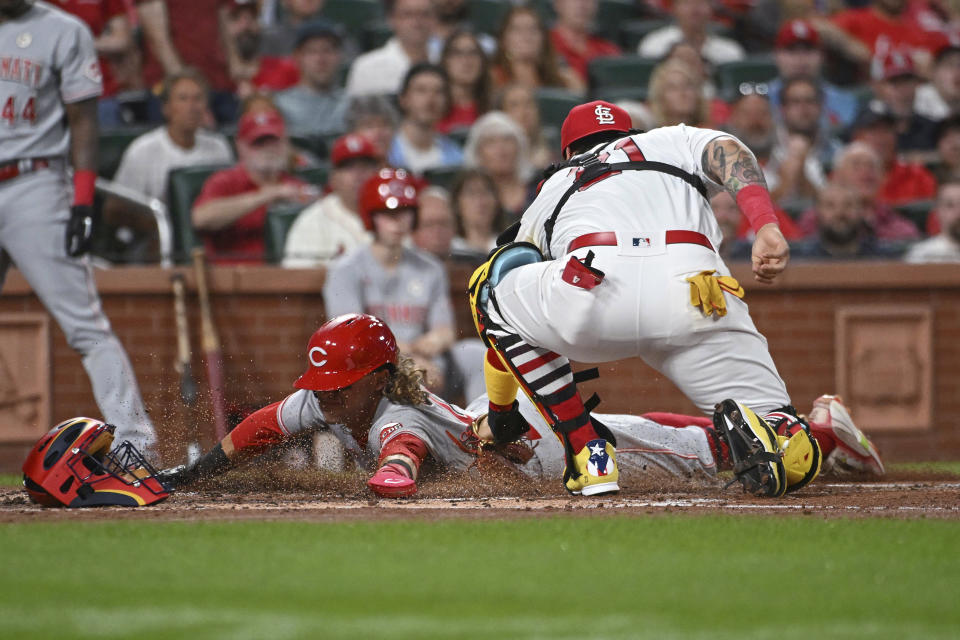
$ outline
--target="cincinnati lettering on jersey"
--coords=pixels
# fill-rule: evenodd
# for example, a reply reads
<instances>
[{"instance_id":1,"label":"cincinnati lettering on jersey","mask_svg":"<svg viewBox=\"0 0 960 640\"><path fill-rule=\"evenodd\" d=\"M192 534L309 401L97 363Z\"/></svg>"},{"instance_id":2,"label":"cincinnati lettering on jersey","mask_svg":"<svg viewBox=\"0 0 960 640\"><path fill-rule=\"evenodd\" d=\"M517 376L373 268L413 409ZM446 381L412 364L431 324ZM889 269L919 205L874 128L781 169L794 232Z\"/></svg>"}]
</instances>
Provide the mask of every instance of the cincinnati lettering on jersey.
<instances>
[{"instance_id":1,"label":"cincinnati lettering on jersey","mask_svg":"<svg viewBox=\"0 0 960 640\"><path fill-rule=\"evenodd\" d=\"M0 56L0 80L10 81L26 85L32 87L36 87L40 86L43 68L43 63L31 59L12 56Z\"/></svg>"},{"instance_id":2,"label":"cincinnati lettering on jersey","mask_svg":"<svg viewBox=\"0 0 960 640\"><path fill-rule=\"evenodd\" d=\"M393 304L382 305L380 304L371 304L364 312L384 319L390 322L400 322L410 324L420 324L424 322L427 316L427 307L415 305Z\"/></svg>"}]
</instances>

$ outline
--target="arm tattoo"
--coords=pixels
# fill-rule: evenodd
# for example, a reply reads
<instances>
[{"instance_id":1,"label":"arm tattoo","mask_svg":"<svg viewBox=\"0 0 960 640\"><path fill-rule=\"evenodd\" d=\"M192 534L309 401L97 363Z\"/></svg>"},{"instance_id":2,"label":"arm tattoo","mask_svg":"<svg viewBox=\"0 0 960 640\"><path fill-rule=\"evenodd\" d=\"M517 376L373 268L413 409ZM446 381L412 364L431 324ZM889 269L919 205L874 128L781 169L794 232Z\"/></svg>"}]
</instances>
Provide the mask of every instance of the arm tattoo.
<instances>
[{"instance_id":1,"label":"arm tattoo","mask_svg":"<svg viewBox=\"0 0 960 640\"><path fill-rule=\"evenodd\" d=\"M720 138L709 143L702 154L701 162L704 170L710 178L723 185L729 193L735 197L742 188L754 184L758 184L766 188L765 179L756 159L750 151L740 143L730 138Z\"/></svg>"}]
</instances>

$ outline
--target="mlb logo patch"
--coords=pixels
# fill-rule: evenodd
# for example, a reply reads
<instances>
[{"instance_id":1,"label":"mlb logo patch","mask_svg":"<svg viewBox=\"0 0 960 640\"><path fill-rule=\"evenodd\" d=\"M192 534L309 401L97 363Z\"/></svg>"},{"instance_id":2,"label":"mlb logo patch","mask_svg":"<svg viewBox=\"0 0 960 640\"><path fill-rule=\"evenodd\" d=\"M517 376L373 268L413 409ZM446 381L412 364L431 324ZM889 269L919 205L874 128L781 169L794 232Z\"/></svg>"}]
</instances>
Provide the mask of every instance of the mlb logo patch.
<instances>
[{"instance_id":1,"label":"mlb logo patch","mask_svg":"<svg viewBox=\"0 0 960 640\"><path fill-rule=\"evenodd\" d=\"M652 245L650 237L638 237L634 236L636 237L632 237L632 246L639 248L648 248Z\"/></svg>"}]
</instances>

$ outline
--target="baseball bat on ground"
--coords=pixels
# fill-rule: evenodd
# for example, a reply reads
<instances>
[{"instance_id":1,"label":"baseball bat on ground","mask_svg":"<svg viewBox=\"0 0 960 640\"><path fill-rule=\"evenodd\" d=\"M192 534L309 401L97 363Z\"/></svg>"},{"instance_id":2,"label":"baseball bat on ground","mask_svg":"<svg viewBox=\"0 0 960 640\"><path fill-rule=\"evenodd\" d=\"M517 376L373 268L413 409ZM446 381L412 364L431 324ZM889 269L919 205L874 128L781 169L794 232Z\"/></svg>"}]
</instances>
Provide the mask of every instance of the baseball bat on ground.
<instances>
[{"instance_id":1,"label":"baseball bat on ground","mask_svg":"<svg viewBox=\"0 0 960 640\"><path fill-rule=\"evenodd\" d=\"M208 381L210 386L215 430L217 440L223 439L227 432L227 424L225 410L225 402L223 388L223 365L220 341L213 321L206 277L206 260L203 248L195 248L192 253L197 282L198 298L200 303L202 334L202 345L207 367Z\"/></svg>"},{"instance_id":2,"label":"baseball bat on ground","mask_svg":"<svg viewBox=\"0 0 960 640\"><path fill-rule=\"evenodd\" d=\"M184 405L191 406L195 403L197 396L197 385L192 373L191 362L191 353L186 312L184 277L182 273L176 273L171 277L174 296L174 307L177 338L177 358L175 364L175 369L180 377L180 395Z\"/></svg>"}]
</instances>

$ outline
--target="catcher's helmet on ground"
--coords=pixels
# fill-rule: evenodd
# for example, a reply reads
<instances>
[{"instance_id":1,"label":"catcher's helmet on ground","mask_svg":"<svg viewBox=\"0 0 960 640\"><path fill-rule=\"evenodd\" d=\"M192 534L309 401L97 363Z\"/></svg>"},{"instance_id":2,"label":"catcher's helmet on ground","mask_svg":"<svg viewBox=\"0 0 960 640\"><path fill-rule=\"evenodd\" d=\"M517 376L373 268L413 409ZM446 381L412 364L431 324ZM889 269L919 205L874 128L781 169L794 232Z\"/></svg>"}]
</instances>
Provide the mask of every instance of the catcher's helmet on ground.
<instances>
[{"instance_id":1,"label":"catcher's helmet on ground","mask_svg":"<svg viewBox=\"0 0 960 640\"><path fill-rule=\"evenodd\" d=\"M405 169L382 168L361 186L359 198L359 210L362 218L368 230L373 230L373 214L380 212L394 212L399 210L412 209L416 212L417 208L417 186L412 176Z\"/></svg>"},{"instance_id":2,"label":"catcher's helmet on ground","mask_svg":"<svg viewBox=\"0 0 960 640\"><path fill-rule=\"evenodd\" d=\"M600 132L612 132L626 134L632 129L632 122L630 116L624 109L606 101L597 100L576 106L567 115L561 126L561 152L565 152L568 147L579 140Z\"/></svg>"},{"instance_id":3,"label":"catcher's helmet on ground","mask_svg":"<svg viewBox=\"0 0 960 640\"><path fill-rule=\"evenodd\" d=\"M314 333L308 344L309 369L293 384L297 388L318 391L332 391L347 387L371 372L385 365L396 365L399 355L396 339L386 324L374 316L363 314L345 314L327 321Z\"/></svg>"},{"instance_id":4,"label":"catcher's helmet on ground","mask_svg":"<svg viewBox=\"0 0 960 640\"><path fill-rule=\"evenodd\" d=\"M130 442L124 441L111 451L115 427L91 418L77 417L60 423L41 438L29 453L23 465L23 483L32 501L45 506L87 507L94 506L144 506L156 503L168 497L172 489L158 479L156 471Z\"/></svg>"}]
</instances>

